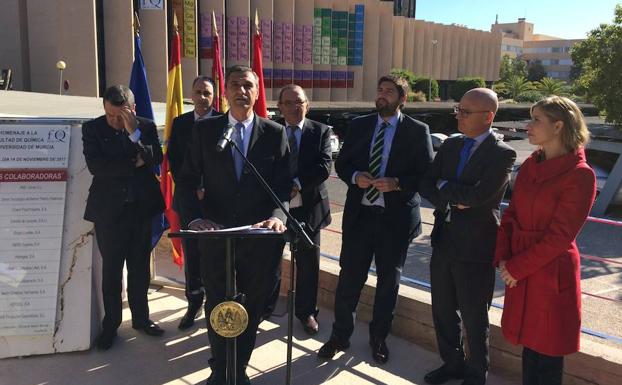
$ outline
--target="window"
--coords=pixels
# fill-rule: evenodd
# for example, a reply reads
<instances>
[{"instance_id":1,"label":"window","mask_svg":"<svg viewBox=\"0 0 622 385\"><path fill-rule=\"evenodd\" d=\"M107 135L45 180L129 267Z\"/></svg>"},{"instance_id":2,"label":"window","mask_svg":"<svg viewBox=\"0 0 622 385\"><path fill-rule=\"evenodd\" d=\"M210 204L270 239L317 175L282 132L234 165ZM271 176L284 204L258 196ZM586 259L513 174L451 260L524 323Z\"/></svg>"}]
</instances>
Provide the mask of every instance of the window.
<instances>
[{"instance_id":1,"label":"window","mask_svg":"<svg viewBox=\"0 0 622 385\"><path fill-rule=\"evenodd\" d=\"M530 48L525 48L524 51L526 53L550 53L552 52L552 48L550 47L534 47Z\"/></svg>"}]
</instances>

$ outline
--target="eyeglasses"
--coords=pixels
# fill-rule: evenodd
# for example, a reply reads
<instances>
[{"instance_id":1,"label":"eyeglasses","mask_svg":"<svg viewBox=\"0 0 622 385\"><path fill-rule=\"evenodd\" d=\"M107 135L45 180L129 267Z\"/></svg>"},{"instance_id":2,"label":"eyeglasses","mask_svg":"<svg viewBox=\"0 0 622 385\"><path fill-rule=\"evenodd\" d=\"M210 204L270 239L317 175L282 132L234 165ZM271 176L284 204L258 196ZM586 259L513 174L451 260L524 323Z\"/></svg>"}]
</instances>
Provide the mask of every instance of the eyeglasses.
<instances>
[{"instance_id":1,"label":"eyeglasses","mask_svg":"<svg viewBox=\"0 0 622 385\"><path fill-rule=\"evenodd\" d=\"M297 101L285 101L280 103L289 108L294 106L299 107L303 106L307 101L299 100L295 100Z\"/></svg>"},{"instance_id":2,"label":"eyeglasses","mask_svg":"<svg viewBox=\"0 0 622 385\"><path fill-rule=\"evenodd\" d=\"M469 111L458 106L454 106L453 108L453 112L455 115L459 115L463 116L468 117L468 115L476 113L485 113L492 112L488 110L476 111Z\"/></svg>"}]
</instances>

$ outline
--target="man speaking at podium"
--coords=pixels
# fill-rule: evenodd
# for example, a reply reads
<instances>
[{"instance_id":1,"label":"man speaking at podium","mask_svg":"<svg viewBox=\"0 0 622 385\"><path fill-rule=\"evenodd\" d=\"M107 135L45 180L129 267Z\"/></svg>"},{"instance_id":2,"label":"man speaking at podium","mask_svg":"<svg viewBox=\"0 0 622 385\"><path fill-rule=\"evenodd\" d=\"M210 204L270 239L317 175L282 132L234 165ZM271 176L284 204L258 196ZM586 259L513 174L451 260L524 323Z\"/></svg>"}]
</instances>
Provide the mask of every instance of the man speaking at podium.
<instances>
[{"instance_id":1,"label":"man speaking at podium","mask_svg":"<svg viewBox=\"0 0 622 385\"><path fill-rule=\"evenodd\" d=\"M251 224L281 232L285 230L285 215L274 203L245 165L241 157L229 144L219 150L217 144L228 131L232 139L251 161L287 208L293 181L290 175L288 142L284 128L280 125L255 115L253 109L258 93L258 77L250 68L243 65L229 68L225 77L226 95L231 108L227 114L198 122L193 128L192 139L177 188L182 196L182 215L188 218L197 218L188 224L191 230L207 230ZM246 295L244 306L248 314L248 327L237 339L237 372L238 384L251 384L245 370L255 344L255 338L262 310L276 282L276 271L282 256L281 242L277 239L248 239L236 244L236 258L235 262L236 282L239 292ZM214 307L225 300L226 280L225 241L201 239L199 245L202 260L201 273L206 290L207 299L205 313L208 318ZM214 331L207 320L208 335L212 352L210 363L212 373L207 381L208 385L225 384L226 356L226 340ZM196 190L202 180L205 191L204 200L200 204L196 196Z\"/></svg>"}]
</instances>

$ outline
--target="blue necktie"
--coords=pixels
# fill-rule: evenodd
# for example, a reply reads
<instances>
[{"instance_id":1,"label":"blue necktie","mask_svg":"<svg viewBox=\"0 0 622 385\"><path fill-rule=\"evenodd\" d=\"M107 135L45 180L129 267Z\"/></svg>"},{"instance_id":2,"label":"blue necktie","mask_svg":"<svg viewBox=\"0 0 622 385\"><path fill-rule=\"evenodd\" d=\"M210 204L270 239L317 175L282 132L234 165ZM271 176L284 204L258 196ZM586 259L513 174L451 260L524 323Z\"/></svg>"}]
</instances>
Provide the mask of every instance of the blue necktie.
<instances>
[{"instance_id":1,"label":"blue necktie","mask_svg":"<svg viewBox=\"0 0 622 385\"><path fill-rule=\"evenodd\" d=\"M241 123L236 123L235 128L236 129L235 134L235 142L241 152L244 152L244 137L243 139L244 131L244 125ZM240 180L244 164L244 160L240 153L234 149L233 152L234 161L236 176L238 181Z\"/></svg>"},{"instance_id":2,"label":"blue necktie","mask_svg":"<svg viewBox=\"0 0 622 385\"><path fill-rule=\"evenodd\" d=\"M475 140L467 137L465 137L463 146L460 155L460 159L457 170L456 174L456 178L460 177L468 161L470 154L472 148L475 143Z\"/></svg>"},{"instance_id":3,"label":"blue necktie","mask_svg":"<svg viewBox=\"0 0 622 385\"><path fill-rule=\"evenodd\" d=\"M289 132L288 140L290 151L290 172L292 177L296 177L298 173L297 171L298 167L299 149L298 143L295 135L296 131L300 127L296 126L288 126Z\"/></svg>"}]
</instances>

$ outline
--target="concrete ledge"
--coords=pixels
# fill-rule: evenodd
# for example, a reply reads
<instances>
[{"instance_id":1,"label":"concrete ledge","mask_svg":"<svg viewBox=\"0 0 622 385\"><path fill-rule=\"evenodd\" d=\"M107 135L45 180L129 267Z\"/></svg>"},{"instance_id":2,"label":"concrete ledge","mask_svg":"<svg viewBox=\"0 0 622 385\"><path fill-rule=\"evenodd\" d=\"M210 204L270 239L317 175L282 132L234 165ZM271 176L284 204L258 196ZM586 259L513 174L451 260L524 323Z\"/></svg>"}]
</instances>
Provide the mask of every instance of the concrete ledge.
<instances>
[{"instance_id":1,"label":"concrete ledge","mask_svg":"<svg viewBox=\"0 0 622 385\"><path fill-rule=\"evenodd\" d=\"M581 342L581 352L565 357L564 385L585 385L589 384L612 385L622 384L622 350L614 348L583 338ZM393 334L430 350L437 351L435 335L432 319L431 302L430 294L425 291L402 285L400 291L392 329ZM503 336L500 328L501 313L499 309L492 308L489 313L491 325L490 346L491 371L519 381L521 374L521 356L522 348L508 343ZM337 263L322 259L319 279L318 306L333 309L335 292L340 268ZM370 276L362 292L357 310L357 319L368 323L371 319L376 281L375 277ZM281 294L286 295L289 285L290 259L286 254L283 259Z\"/></svg>"}]
</instances>

